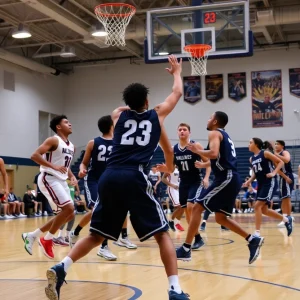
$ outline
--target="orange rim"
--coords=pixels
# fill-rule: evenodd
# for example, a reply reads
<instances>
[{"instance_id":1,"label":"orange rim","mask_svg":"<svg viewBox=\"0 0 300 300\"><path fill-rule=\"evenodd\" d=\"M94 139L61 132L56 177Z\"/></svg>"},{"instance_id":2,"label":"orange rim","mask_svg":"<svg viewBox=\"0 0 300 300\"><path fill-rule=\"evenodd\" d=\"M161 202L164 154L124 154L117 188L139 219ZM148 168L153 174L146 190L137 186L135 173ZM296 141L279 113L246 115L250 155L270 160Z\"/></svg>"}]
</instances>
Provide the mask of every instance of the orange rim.
<instances>
[{"instance_id":1,"label":"orange rim","mask_svg":"<svg viewBox=\"0 0 300 300\"><path fill-rule=\"evenodd\" d=\"M184 47L184 49L185 51L190 53L191 55L192 56L198 58L205 56L206 52L212 49L213 48L209 45L205 44L191 44L193 45L188 45Z\"/></svg>"},{"instance_id":2,"label":"orange rim","mask_svg":"<svg viewBox=\"0 0 300 300\"><path fill-rule=\"evenodd\" d=\"M95 7L94 11L96 15L100 15L104 17L127 17L132 15L135 14L136 10L137 9L133 6L129 4L123 3L104 3L106 4L101 4ZM110 7L108 6L117 7L125 7L130 9L130 11L131 12L118 14L119 13L114 14L110 13L103 13L101 10L106 7Z\"/></svg>"}]
</instances>

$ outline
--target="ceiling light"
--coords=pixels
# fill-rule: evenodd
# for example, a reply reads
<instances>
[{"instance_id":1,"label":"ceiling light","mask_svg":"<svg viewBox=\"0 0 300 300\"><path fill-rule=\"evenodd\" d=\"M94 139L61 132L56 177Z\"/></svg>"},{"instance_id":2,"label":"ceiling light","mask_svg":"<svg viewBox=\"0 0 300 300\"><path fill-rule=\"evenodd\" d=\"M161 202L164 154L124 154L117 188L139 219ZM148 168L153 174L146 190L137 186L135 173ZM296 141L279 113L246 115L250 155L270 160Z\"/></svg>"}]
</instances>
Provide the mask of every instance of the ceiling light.
<instances>
[{"instance_id":1,"label":"ceiling light","mask_svg":"<svg viewBox=\"0 0 300 300\"><path fill-rule=\"evenodd\" d=\"M31 34L27 28L25 28L23 24L19 24L18 28L13 30L12 37L18 39L28 38L32 36Z\"/></svg>"},{"instance_id":2,"label":"ceiling light","mask_svg":"<svg viewBox=\"0 0 300 300\"><path fill-rule=\"evenodd\" d=\"M74 47L66 46L64 46L61 51L60 56L65 58L68 57L72 57L76 56Z\"/></svg>"},{"instance_id":3,"label":"ceiling light","mask_svg":"<svg viewBox=\"0 0 300 300\"><path fill-rule=\"evenodd\" d=\"M104 37L108 35L108 34L105 30L102 24L100 23L96 24L98 25L92 27L91 34L92 36L97 37Z\"/></svg>"}]
</instances>

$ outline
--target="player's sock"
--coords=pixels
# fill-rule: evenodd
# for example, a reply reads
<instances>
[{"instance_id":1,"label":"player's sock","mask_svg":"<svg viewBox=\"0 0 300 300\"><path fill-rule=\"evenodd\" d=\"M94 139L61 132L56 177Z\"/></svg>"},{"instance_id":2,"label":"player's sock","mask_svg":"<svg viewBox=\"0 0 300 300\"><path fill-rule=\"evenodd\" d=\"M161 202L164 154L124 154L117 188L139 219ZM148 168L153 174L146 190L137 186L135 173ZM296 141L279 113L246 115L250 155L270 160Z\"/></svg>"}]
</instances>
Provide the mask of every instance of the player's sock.
<instances>
[{"instance_id":1,"label":"player's sock","mask_svg":"<svg viewBox=\"0 0 300 300\"><path fill-rule=\"evenodd\" d=\"M58 237L58 238L63 237L63 230L59 230Z\"/></svg>"},{"instance_id":2,"label":"player's sock","mask_svg":"<svg viewBox=\"0 0 300 300\"><path fill-rule=\"evenodd\" d=\"M181 223L180 222L179 220L175 218L176 219L170 221L174 221L175 226L176 225Z\"/></svg>"},{"instance_id":3,"label":"player's sock","mask_svg":"<svg viewBox=\"0 0 300 300\"><path fill-rule=\"evenodd\" d=\"M169 290L172 290L179 294L183 293L182 292L181 288L179 284L179 280L178 275L173 275L168 277L169 283Z\"/></svg>"},{"instance_id":4,"label":"player's sock","mask_svg":"<svg viewBox=\"0 0 300 300\"><path fill-rule=\"evenodd\" d=\"M102 248L106 247L108 245L108 241L109 240L105 239L102 244L101 247Z\"/></svg>"},{"instance_id":5,"label":"player's sock","mask_svg":"<svg viewBox=\"0 0 300 300\"><path fill-rule=\"evenodd\" d=\"M64 264L64 270L67 274L67 271L71 266L73 264L73 260L69 257L67 256L60 262Z\"/></svg>"},{"instance_id":6,"label":"player's sock","mask_svg":"<svg viewBox=\"0 0 300 300\"><path fill-rule=\"evenodd\" d=\"M69 237L70 233L70 231L66 230L66 234L65 237Z\"/></svg>"},{"instance_id":7,"label":"player's sock","mask_svg":"<svg viewBox=\"0 0 300 300\"><path fill-rule=\"evenodd\" d=\"M184 243L183 245L183 249L187 252L189 252L191 249L191 244Z\"/></svg>"},{"instance_id":8,"label":"player's sock","mask_svg":"<svg viewBox=\"0 0 300 300\"><path fill-rule=\"evenodd\" d=\"M256 230L254 236L260 237L260 230Z\"/></svg>"},{"instance_id":9,"label":"player's sock","mask_svg":"<svg viewBox=\"0 0 300 300\"><path fill-rule=\"evenodd\" d=\"M202 239L202 238L200 234L196 234L195 237L195 243L197 243L201 241Z\"/></svg>"},{"instance_id":10,"label":"player's sock","mask_svg":"<svg viewBox=\"0 0 300 300\"><path fill-rule=\"evenodd\" d=\"M289 221L289 219L285 216L283 216L283 219L282 219L284 223L288 223Z\"/></svg>"},{"instance_id":11,"label":"player's sock","mask_svg":"<svg viewBox=\"0 0 300 300\"><path fill-rule=\"evenodd\" d=\"M83 227L82 227L79 225L78 224L74 231L74 235L77 236L78 236Z\"/></svg>"},{"instance_id":12,"label":"player's sock","mask_svg":"<svg viewBox=\"0 0 300 300\"><path fill-rule=\"evenodd\" d=\"M251 242L254 237L254 236L250 234L246 237L246 241Z\"/></svg>"},{"instance_id":13,"label":"player's sock","mask_svg":"<svg viewBox=\"0 0 300 300\"><path fill-rule=\"evenodd\" d=\"M48 232L44 238L44 240L52 240L54 236L54 235L49 232Z\"/></svg>"},{"instance_id":14,"label":"player's sock","mask_svg":"<svg viewBox=\"0 0 300 300\"><path fill-rule=\"evenodd\" d=\"M128 237L127 231L127 228L122 228L122 233L121 231L122 239L124 239Z\"/></svg>"},{"instance_id":15,"label":"player's sock","mask_svg":"<svg viewBox=\"0 0 300 300\"><path fill-rule=\"evenodd\" d=\"M34 231L29 233L31 236L38 238L42 233L42 232L39 228Z\"/></svg>"}]
</instances>

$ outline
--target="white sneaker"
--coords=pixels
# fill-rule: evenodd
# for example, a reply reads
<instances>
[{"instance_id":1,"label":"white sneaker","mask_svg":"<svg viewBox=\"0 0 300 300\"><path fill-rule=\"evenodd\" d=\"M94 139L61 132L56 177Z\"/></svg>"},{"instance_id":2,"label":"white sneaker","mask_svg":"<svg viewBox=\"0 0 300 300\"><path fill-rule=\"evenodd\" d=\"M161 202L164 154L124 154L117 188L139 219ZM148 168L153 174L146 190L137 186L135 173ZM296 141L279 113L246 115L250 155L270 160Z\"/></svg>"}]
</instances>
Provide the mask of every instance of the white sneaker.
<instances>
[{"instance_id":1,"label":"white sneaker","mask_svg":"<svg viewBox=\"0 0 300 300\"><path fill-rule=\"evenodd\" d=\"M77 241L78 241L79 237L79 236L74 235L74 231L71 231L69 234L69 244L70 248L73 248Z\"/></svg>"},{"instance_id":2,"label":"white sneaker","mask_svg":"<svg viewBox=\"0 0 300 300\"><path fill-rule=\"evenodd\" d=\"M235 209L234 207L232 213L235 213L236 210Z\"/></svg>"},{"instance_id":3,"label":"white sneaker","mask_svg":"<svg viewBox=\"0 0 300 300\"><path fill-rule=\"evenodd\" d=\"M169 208L167 211L168 214L171 214L171 210Z\"/></svg>"},{"instance_id":4,"label":"white sneaker","mask_svg":"<svg viewBox=\"0 0 300 300\"><path fill-rule=\"evenodd\" d=\"M242 211L240 210L238 210L238 213L242 213Z\"/></svg>"},{"instance_id":5,"label":"white sneaker","mask_svg":"<svg viewBox=\"0 0 300 300\"><path fill-rule=\"evenodd\" d=\"M27 217L27 215L20 213L18 217L23 218Z\"/></svg>"},{"instance_id":6,"label":"white sneaker","mask_svg":"<svg viewBox=\"0 0 300 300\"><path fill-rule=\"evenodd\" d=\"M104 258L105 259L109 261L116 261L117 259L117 258L110 250L108 246L103 247L105 248L100 247L98 252L97 255Z\"/></svg>"},{"instance_id":7,"label":"white sneaker","mask_svg":"<svg viewBox=\"0 0 300 300\"><path fill-rule=\"evenodd\" d=\"M44 216L48 216L48 215L47 211L44 211Z\"/></svg>"},{"instance_id":8,"label":"white sneaker","mask_svg":"<svg viewBox=\"0 0 300 300\"><path fill-rule=\"evenodd\" d=\"M121 238L119 238L118 241L117 241L113 243L121 247L125 247L129 249L137 249L137 246L130 241L128 237L127 237L123 239Z\"/></svg>"},{"instance_id":9,"label":"white sneaker","mask_svg":"<svg viewBox=\"0 0 300 300\"><path fill-rule=\"evenodd\" d=\"M24 245L25 250L29 253L28 254L32 255L32 251L33 245L36 239L37 238L32 235L33 234L27 233L23 233L22 236L22 238L25 244Z\"/></svg>"},{"instance_id":10,"label":"white sneaker","mask_svg":"<svg viewBox=\"0 0 300 300\"><path fill-rule=\"evenodd\" d=\"M279 227L285 227L285 225L284 221L282 221L278 224L276 225Z\"/></svg>"}]
</instances>

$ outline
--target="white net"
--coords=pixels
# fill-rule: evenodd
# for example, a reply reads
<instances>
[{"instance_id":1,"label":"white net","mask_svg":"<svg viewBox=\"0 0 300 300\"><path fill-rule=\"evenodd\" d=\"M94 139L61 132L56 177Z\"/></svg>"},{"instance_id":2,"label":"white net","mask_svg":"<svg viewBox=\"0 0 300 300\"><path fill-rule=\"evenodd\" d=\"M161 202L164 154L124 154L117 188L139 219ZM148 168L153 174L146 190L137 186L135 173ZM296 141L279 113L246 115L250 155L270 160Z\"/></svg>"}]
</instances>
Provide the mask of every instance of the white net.
<instances>
[{"instance_id":1,"label":"white net","mask_svg":"<svg viewBox=\"0 0 300 300\"><path fill-rule=\"evenodd\" d=\"M125 35L126 29L132 17L136 11L135 7L127 4L119 3L112 3L110 4L104 4L98 5L95 9L95 13L99 21L102 23L107 34L105 41L105 45L116 46L125 46L126 44L125 39Z\"/></svg>"},{"instance_id":2,"label":"white net","mask_svg":"<svg viewBox=\"0 0 300 300\"><path fill-rule=\"evenodd\" d=\"M206 69L207 63L207 59L211 48L209 45L192 45L190 46L185 47L185 52L186 50L189 54L189 59L192 68L191 73L192 76L202 76L207 75L207 67ZM198 47L202 46L202 48Z\"/></svg>"}]
</instances>

